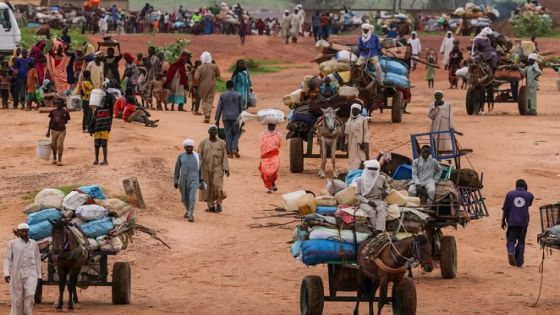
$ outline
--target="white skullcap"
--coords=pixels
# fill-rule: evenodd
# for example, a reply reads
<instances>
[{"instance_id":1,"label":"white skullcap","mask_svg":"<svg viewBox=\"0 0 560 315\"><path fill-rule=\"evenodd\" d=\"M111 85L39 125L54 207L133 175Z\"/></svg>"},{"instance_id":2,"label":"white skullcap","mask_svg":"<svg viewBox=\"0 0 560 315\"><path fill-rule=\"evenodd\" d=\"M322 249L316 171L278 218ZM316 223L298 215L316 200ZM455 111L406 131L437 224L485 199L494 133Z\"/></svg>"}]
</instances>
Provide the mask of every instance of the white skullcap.
<instances>
[{"instance_id":1,"label":"white skullcap","mask_svg":"<svg viewBox=\"0 0 560 315\"><path fill-rule=\"evenodd\" d=\"M191 146L189 147L194 147L195 143L192 139L189 138L183 141L183 145L184 147Z\"/></svg>"},{"instance_id":2,"label":"white skullcap","mask_svg":"<svg viewBox=\"0 0 560 315\"><path fill-rule=\"evenodd\" d=\"M536 53L532 53L528 55L528 59L531 60L535 60L535 62L538 58L538 55Z\"/></svg>"},{"instance_id":3,"label":"white skullcap","mask_svg":"<svg viewBox=\"0 0 560 315\"><path fill-rule=\"evenodd\" d=\"M110 84L110 80L106 78L103 82L103 86L106 87Z\"/></svg>"},{"instance_id":4,"label":"white skullcap","mask_svg":"<svg viewBox=\"0 0 560 315\"><path fill-rule=\"evenodd\" d=\"M373 29L373 26L372 25L368 23L365 23L360 26L362 27L360 28L369 30Z\"/></svg>"},{"instance_id":5,"label":"white skullcap","mask_svg":"<svg viewBox=\"0 0 560 315\"><path fill-rule=\"evenodd\" d=\"M207 51L204 51L201 55L200 59L203 64L208 64L212 62L212 58L211 54Z\"/></svg>"},{"instance_id":6,"label":"white skullcap","mask_svg":"<svg viewBox=\"0 0 560 315\"><path fill-rule=\"evenodd\" d=\"M417 32L414 31L410 34L413 35L417 35Z\"/></svg>"},{"instance_id":7,"label":"white skullcap","mask_svg":"<svg viewBox=\"0 0 560 315\"><path fill-rule=\"evenodd\" d=\"M301 9L303 7L302 4L298 4L296 7L296 8L300 8Z\"/></svg>"},{"instance_id":8,"label":"white skullcap","mask_svg":"<svg viewBox=\"0 0 560 315\"><path fill-rule=\"evenodd\" d=\"M362 106L360 104L356 103L355 103L351 105L351 110L355 108L360 109L361 111Z\"/></svg>"},{"instance_id":9,"label":"white skullcap","mask_svg":"<svg viewBox=\"0 0 560 315\"><path fill-rule=\"evenodd\" d=\"M450 35L454 34L450 31L447 31L447 34L452 34Z\"/></svg>"},{"instance_id":10,"label":"white skullcap","mask_svg":"<svg viewBox=\"0 0 560 315\"><path fill-rule=\"evenodd\" d=\"M435 92L434 90L434 95L438 94L438 93L442 95L443 97L443 93L442 90L436 90Z\"/></svg>"},{"instance_id":11,"label":"white skullcap","mask_svg":"<svg viewBox=\"0 0 560 315\"><path fill-rule=\"evenodd\" d=\"M481 35L486 36L491 35L493 32L491 28L489 27L485 27L480 33Z\"/></svg>"},{"instance_id":12,"label":"white skullcap","mask_svg":"<svg viewBox=\"0 0 560 315\"><path fill-rule=\"evenodd\" d=\"M217 126L214 124L210 124L208 128L208 132L209 131L213 128L216 128L217 130Z\"/></svg>"},{"instance_id":13,"label":"white skullcap","mask_svg":"<svg viewBox=\"0 0 560 315\"><path fill-rule=\"evenodd\" d=\"M25 223L21 223L17 226L17 230L29 230L29 225Z\"/></svg>"},{"instance_id":14,"label":"white skullcap","mask_svg":"<svg viewBox=\"0 0 560 315\"><path fill-rule=\"evenodd\" d=\"M289 13L290 11L289 10L285 10L285 13Z\"/></svg>"},{"instance_id":15,"label":"white skullcap","mask_svg":"<svg viewBox=\"0 0 560 315\"><path fill-rule=\"evenodd\" d=\"M375 160L370 160L364 161L364 167L366 168L375 167L380 168L380 165L378 161L374 159Z\"/></svg>"}]
</instances>

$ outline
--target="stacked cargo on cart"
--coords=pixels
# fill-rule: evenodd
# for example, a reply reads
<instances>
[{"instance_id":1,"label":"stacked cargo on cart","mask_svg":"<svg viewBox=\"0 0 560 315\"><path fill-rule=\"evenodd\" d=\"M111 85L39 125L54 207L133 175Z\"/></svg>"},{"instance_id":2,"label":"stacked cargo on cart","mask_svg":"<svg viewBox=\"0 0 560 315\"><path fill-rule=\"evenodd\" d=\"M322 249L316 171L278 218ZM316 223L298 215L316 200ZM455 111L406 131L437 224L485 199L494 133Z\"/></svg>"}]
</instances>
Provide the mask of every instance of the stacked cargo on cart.
<instances>
[{"instance_id":1,"label":"stacked cargo on cart","mask_svg":"<svg viewBox=\"0 0 560 315\"><path fill-rule=\"evenodd\" d=\"M58 285L58 278L50 248L52 241L51 235L54 224L60 220L64 220L69 230L91 254L88 263L82 267L78 280L78 285L82 287L93 286L113 286L113 304L128 304L130 300L130 266L128 262L117 262L113 264L113 281L108 283L108 275L107 256L117 254L126 248L135 227L136 217L134 212L129 204L119 199L108 199L100 186L96 185L89 185L80 187L66 194L61 190L52 188L45 188L36 195L33 202L22 211L27 215L27 222L30 226L29 237L37 241L43 260L48 262L48 273L47 278L39 283L35 297L36 303L41 303L42 297L42 286L47 285Z\"/></svg>"},{"instance_id":2,"label":"stacked cargo on cart","mask_svg":"<svg viewBox=\"0 0 560 315\"><path fill-rule=\"evenodd\" d=\"M478 6L473 3L468 3L463 7L458 8L449 16L443 14L439 21L440 25L445 26L459 35L468 36L479 33L484 27L490 27L500 16L499 10L491 6Z\"/></svg>"},{"instance_id":3,"label":"stacked cargo on cart","mask_svg":"<svg viewBox=\"0 0 560 315\"><path fill-rule=\"evenodd\" d=\"M550 204L542 206L540 208L541 233L537 235L538 242L543 248L558 249L560 250L560 202L555 204Z\"/></svg>"}]
</instances>

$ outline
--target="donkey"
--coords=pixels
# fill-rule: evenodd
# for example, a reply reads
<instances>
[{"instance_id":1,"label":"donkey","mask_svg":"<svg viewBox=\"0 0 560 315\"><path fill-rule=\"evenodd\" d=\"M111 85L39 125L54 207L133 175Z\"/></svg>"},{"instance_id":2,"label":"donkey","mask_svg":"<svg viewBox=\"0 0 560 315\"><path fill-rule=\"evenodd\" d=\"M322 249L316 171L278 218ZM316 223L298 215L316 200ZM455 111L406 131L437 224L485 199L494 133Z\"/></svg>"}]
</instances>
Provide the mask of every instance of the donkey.
<instances>
[{"instance_id":1,"label":"donkey","mask_svg":"<svg viewBox=\"0 0 560 315\"><path fill-rule=\"evenodd\" d=\"M343 131L343 123L336 115L339 109L334 109L329 107L325 109L322 108L323 115L318 120L315 125L316 134L318 135L318 143L320 144L321 166L318 174L321 178L325 178L325 171L327 156L330 152L333 170L333 178L338 178L338 173L336 169L335 155L337 142Z\"/></svg>"},{"instance_id":2,"label":"donkey","mask_svg":"<svg viewBox=\"0 0 560 315\"><path fill-rule=\"evenodd\" d=\"M52 244L50 249L53 260L56 266L59 280L59 297L56 309L61 311L63 307L63 300L64 290L67 284L69 293L68 310L71 311L74 309L74 305L79 303L76 289L78 276L83 265L87 263L89 256L88 249L82 245L78 239L70 229L65 221L61 220L55 221L48 219L52 226Z\"/></svg>"},{"instance_id":3,"label":"donkey","mask_svg":"<svg viewBox=\"0 0 560 315\"><path fill-rule=\"evenodd\" d=\"M362 243L358 252L357 261L360 268L358 271L358 288L357 293L358 299L368 293L364 292L365 276L373 280L373 285L372 289L369 293L373 297L379 287L380 291L377 314L380 315L383 307L387 302L387 292L389 282L393 282L393 287L398 286L408 268L408 263L414 260L419 261L426 270L431 270L433 264L431 259L432 249L431 243L425 235L417 235L393 242L389 238L386 243L379 248L375 248L367 245L375 242L375 239ZM354 315L359 315L359 299L354 310ZM373 315L373 305L370 301L369 310L371 315Z\"/></svg>"}]
</instances>

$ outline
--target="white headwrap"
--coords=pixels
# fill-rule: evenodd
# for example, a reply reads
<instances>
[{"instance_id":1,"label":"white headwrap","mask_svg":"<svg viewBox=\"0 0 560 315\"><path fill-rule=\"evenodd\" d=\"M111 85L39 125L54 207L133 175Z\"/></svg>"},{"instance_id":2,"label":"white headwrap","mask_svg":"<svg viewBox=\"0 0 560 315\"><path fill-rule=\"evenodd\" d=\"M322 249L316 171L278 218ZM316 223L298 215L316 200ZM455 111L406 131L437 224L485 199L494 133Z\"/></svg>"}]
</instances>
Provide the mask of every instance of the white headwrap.
<instances>
[{"instance_id":1,"label":"white headwrap","mask_svg":"<svg viewBox=\"0 0 560 315\"><path fill-rule=\"evenodd\" d=\"M361 112L362 106L360 104L356 103L355 103L351 105L351 111L355 108L359 109ZM352 113L350 114L354 117L356 117L360 115L361 114L359 114L355 116L352 115Z\"/></svg>"},{"instance_id":2,"label":"white headwrap","mask_svg":"<svg viewBox=\"0 0 560 315\"><path fill-rule=\"evenodd\" d=\"M410 34L412 35L410 36L415 35L417 36L417 32L414 31Z\"/></svg>"},{"instance_id":3,"label":"white headwrap","mask_svg":"<svg viewBox=\"0 0 560 315\"><path fill-rule=\"evenodd\" d=\"M21 223L17 226L17 230L29 230L30 227L29 226L27 223Z\"/></svg>"},{"instance_id":4,"label":"white headwrap","mask_svg":"<svg viewBox=\"0 0 560 315\"><path fill-rule=\"evenodd\" d=\"M364 23L361 27L362 27L362 37L361 37L363 42L367 42L371 37L372 36L372 32L373 26L372 25L368 23ZM365 32L366 30L367 32L367 33Z\"/></svg>"},{"instance_id":5,"label":"white headwrap","mask_svg":"<svg viewBox=\"0 0 560 315\"><path fill-rule=\"evenodd\" d=\"M532 53L528 55L528 59L531 60L535 60L535 62L538 58L538 55L536 53Z\"/></svg>"},{"instance_id":6,"label":"white headwrap","mask_svg":"<svg viewBox=\"0 0 560 315\"><path fill-rule=\"evenodd\" d=\"M194 147L195 145L195 144L194 140L193 140L189 138L183 141L183 146L185 147L189 146Z\"/></svg>"},{"instance_id":7,"label":"white headwrap","mask_svg":"<svg viewBox=\"0 0 560 315\"><path fill-rule=\"evenodd\" d=\"M214 128L218 129L216 125L214 124L210 124L208 128L208 131L210 131L210 129Z\"/></svg>"},{"instance_id":8,"label":"white headwrap","mask_svg":"<svg viewBox=\"0 0 560 315\"><path fill-rule=\"evenodd\" d=\"M442 90L438 90L434 91L434 96L439 93L440 94L443 96L443 94Z\"/></svg>"},{"instance_id":9,"label":"white headwrap","mask_svg":"<svg viewBox=\"0 0 560 315\"><path fill-rule=\"evenodd\" d=\"M484 36L488 36L492 34L493 32L491 28L489 27L485 27L480 33L480 35Z\"/></svg>"},{"instance_id":10,"label":"white headwrap","mask_svg":"<svg viewBox=\"0 0 560 315\"><path fill-rule=\"evenodd\" d=\"M360 190L363 194L367 194L372 190L376 183L380 173L380 163L376 160L369 160L364 162L364 169L362 174L357 184L360 185ZM367 168L377 168L377 170L371 170Z\"/></svg>"},{"instance_id":11,"label":"white headwrap","mask_svg":"<svg viewBox=\"0 0 560 315\"><path fill-rule=\"evenodd\" d=\"M454 34L450 31L449 31L445 34L450 35L448 34L452 35Z\"/></svg>"},{"instance_id":12,"label":"white headwrap","mask_svg":"<svg viewBox=\"0 0 560 315\"><path fill-rule=\"evenodd\" d=\"M201 55L200 59L202 64L208 64L212 62L212 57L210 53L206 51L204 51Z\"/></svg>"}]
</instances>

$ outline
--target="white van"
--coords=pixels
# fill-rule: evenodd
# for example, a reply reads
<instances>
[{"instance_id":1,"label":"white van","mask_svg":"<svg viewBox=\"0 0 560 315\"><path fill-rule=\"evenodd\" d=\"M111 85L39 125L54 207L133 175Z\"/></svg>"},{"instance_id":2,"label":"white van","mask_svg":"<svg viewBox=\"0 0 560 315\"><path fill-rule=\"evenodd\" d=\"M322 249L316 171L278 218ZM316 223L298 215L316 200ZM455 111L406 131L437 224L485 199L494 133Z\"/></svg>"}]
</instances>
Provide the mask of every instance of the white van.
<instances>
[{"instance_id":1,"label":"white van","mask_svg":"<svg viewBox=\"0 0 560 315\"><path fill-rule=\"evenodd\" d=\"M21 40L21 33L14 14L8 5L4 2L0 2L0 54L11 54L13 49L18 45Z\"/></svg>"}]
</instances>

